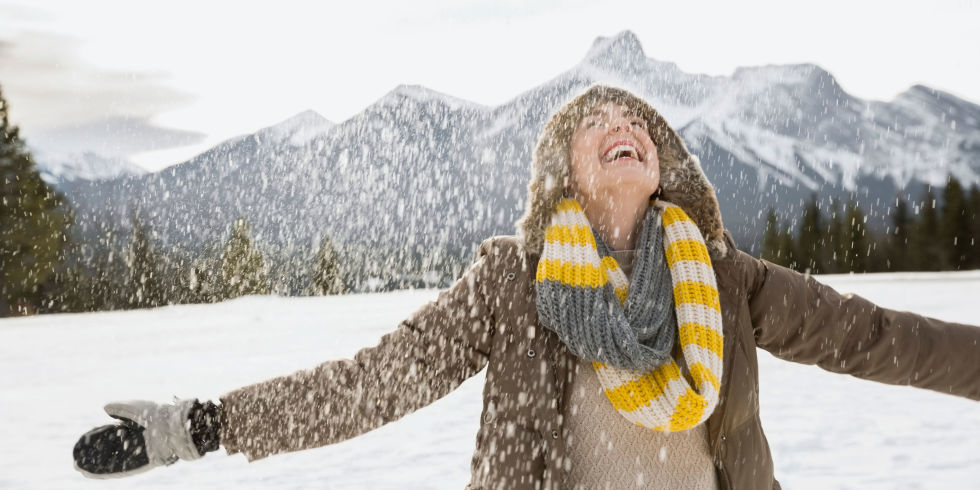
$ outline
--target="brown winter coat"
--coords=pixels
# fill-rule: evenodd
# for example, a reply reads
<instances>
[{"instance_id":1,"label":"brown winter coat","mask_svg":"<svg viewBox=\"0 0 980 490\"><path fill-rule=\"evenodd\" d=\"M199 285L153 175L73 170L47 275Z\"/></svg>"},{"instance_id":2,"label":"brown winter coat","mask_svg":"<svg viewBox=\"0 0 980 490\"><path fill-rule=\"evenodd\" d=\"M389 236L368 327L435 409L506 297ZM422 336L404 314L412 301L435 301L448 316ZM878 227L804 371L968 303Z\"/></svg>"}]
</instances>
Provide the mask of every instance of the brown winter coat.
<instances>
[{"instance_id":1,"label":"brown winter coat","mask_svg":"<svg viewBox=\"0 0 980 490\"><path fill-rule=\"evenodd\" d=\"M575 361L557 337L537 322L534 289L536 257L527 255L515 237L495 237L483 242L478 259L454 286L412 315L374 347L361 350L352 360L329 361L315 368L240 389L221 397L224 414L222 442L229 453L242 452L251 460L342 441L395 420L447 394L467 378L487 367L483 414L472 462L471 488L560 488L566 461L562 421ZM841 295L811 278L737 251L726 233L730 254L714 261L724 321L724 366L721 401L706 424L721 488L777 488L770 451L760 422L756 346L782 358L890 384L906 384L980 400L980 329L878 307L857 295Z\"/></svg>"},{"instance_id":2,"label":"brown winter coat","mask_svg":"<svg viewBox=\"0 0 980 490\"><path fill-rule=\"evenodd\" d=\"M557 336L539 324L535 306L535 270L544 239L544 229L570 175L568 141L580 118L599 103L610 101L630 107L646 120L659 157L663 198L683 208L704 235L717 279L723 320L723 370L720 401L706 425L721 488L777 488L771 455L759 418L757 346L781 358L885 383L911 385L980 400L980 328L881 308L856 295L842 295L813 279L740 252L723 226L716 196L698 161L659 113L642 100L620 89L596 86L572 100L549 120L535 149L526 215L519 224L520 237L495 237L482 242L477 260L455 285L401 323L376 346L359 351L352 360L329 361L314 368L239 389L221 397L223 412L221 442L229 453L243 452L250 460L342 441L397 419L440 398L486 367L483 412L472 463L471 489L561 488L568 463L563 420L576 363Z\"/></svg>"}]
</instances>

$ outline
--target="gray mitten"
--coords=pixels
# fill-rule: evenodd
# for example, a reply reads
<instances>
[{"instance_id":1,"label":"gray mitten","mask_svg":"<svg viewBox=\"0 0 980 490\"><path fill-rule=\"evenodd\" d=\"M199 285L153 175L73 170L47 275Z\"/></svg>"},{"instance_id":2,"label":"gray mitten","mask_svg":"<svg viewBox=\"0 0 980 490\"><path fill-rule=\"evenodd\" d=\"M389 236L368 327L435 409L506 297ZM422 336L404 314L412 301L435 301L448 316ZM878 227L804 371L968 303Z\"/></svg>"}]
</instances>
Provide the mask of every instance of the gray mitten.
<instances>
[{"instance_id":1,"label":"gray mitten","mask_svg":"<svg viewBox=\"0 0 980 490\"><path fill-rule=\"evenodd\" d=\"M132 475L143 472L158 466L172 464L179 459L192 460L201 458L202 454L195 445L190 429L190 414L198 400L185 398L170 405L141 400L109 403L103 409L122 423L96 428L82 436L76 445L74 453L76 469L89 478L112 478Z\"/></svg>"}]
</instances>

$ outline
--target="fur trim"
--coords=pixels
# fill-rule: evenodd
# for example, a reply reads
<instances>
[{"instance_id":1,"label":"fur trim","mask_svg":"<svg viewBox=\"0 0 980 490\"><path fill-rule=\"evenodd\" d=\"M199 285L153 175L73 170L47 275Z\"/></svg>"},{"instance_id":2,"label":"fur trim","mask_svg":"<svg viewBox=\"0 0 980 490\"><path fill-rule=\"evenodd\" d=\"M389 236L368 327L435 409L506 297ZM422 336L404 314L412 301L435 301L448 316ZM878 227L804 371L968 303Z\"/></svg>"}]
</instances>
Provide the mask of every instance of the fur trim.
<instances>
[{"instance_id":1,"label":"fur trim","mask_svg":"<svg viewBox=\"0 0 980 490\"><path fill-rule=\"evenodd\" d=\"M703 172L698 157L690 153L679 136L660 114L644 100L623 89L601 85L594 85L568 102L555 113L547 123L539 138L532 158L532 176L528 188L528 199L525 213L517 224L518 232L528 253L540 256L544 243L545 230L555 207L563 196L563 189L571 177L570 144L572 134L583 117L595 107L608 101L632 108L647 122L651 138L657 147L661 174L662 198L681 207L697 225L703 235L712 258L724 258L729 252L723 236L724 229L718 203L714 189Z\"/></svg>"}]
</instances>

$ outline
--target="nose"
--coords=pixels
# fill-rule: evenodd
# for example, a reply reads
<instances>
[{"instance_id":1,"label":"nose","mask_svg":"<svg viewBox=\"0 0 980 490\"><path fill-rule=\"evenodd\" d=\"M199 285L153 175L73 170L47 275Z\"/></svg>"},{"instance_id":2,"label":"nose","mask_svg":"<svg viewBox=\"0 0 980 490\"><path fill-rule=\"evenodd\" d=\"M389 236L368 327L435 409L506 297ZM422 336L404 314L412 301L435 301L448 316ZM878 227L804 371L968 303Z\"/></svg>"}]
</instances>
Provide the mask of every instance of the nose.
<instances>
[{"instance_id":1,"label":"nose","mask_svg":"<svg viewBox=\"0 0 980 490\"><path fill-rule=\"evenodd\" d=\"M632 130L629 121L622 118L618 118L611 122L610 126L610 130L615 133L615 132L619 132L622 130L629 132Z\"/></svg>"}]
</instances>

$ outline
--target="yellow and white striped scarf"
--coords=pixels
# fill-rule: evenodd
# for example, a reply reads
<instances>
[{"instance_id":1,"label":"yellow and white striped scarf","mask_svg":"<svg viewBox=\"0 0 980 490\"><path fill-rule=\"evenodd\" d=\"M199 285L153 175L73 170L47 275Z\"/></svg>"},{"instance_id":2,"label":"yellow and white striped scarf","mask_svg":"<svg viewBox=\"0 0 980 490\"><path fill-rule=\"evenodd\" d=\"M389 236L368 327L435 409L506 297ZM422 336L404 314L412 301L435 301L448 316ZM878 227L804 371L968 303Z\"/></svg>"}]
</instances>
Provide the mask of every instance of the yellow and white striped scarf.
<instances>
[{"instance_id":1,"label":"yellow and white striped scarf","mask_svg":"<svg viewBox=\"0 0 980 490\"><path fill-rule=\"evenodd\" d=\"M679 206L660 200L650 203L661 208L666 256L671 275L681 350L691 376L690 381L682 375L680 368L673 358L651 371L643 372L621 369L599 362L592 363L609 400L620 414L637 425L664 432L687 430L707 420L718 402L723 365L723 339L720 303L715 277L704 240L696 225ZM558 281L567 286L601 288L610 282L621 304L625 302L630 287L627 278L613 257L599 258L596 243L583 210L577 201L565 198L558 205L546 233L545 245L538 265L536 278L539 284L547 280ZM583 229L589 232L568 236L567 229ZM584 247L567 247L568 244L592 245Z\"/></svg>"}]
</instances>

